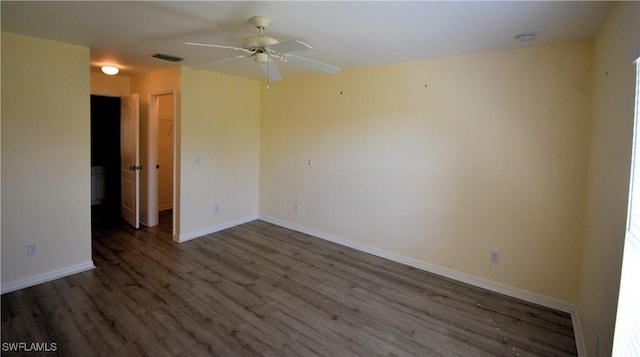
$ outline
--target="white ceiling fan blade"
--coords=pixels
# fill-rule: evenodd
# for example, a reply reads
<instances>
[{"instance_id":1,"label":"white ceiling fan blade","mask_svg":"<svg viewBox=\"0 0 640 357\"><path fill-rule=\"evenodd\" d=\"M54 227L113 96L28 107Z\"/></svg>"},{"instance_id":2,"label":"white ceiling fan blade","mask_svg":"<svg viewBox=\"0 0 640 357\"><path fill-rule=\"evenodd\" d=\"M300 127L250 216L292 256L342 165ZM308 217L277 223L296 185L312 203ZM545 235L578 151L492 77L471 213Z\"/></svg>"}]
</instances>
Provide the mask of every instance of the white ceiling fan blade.
<instances>
[{"instance_id":1,"label":"white ceiling fan blade","mask_svg":"<svg viewBox=\"0 0 640 357\"><path fill-rule=\"evenodd\" d=\"M230 49L238 51L241 51L249 53L253 53L253 51L244 48L228 46L209 44L197 43L187 42L182 43L186 45L197 46L210 47L217 48Z\"/></svg>"},{"instance_id":2,"label":"white ceiling fan blade","mask_svg":"<svg viewBox=\"0 0 640 357\"><path fill-rule=\"evenodd\" d=\"M340 72L340 67L335 66L310 59L303 57L292 55L285 55L281 58L286 62L294 63L303 66L319 71L332 74L336 74Z\"/></svg>"},{"instance_id":3,"label":"white ceiling fan blade","mask_svg":"<svg viewBox=\"0 0 640 357\"><path fill-rule=\"evenodd\" d=\"M245 58L249 56L243 55L237 55L239 56L235 56L221 59L210 62L200 66L192 68L195 70L200 70L209 68L223 63L232 61Z\"/></svg>"},{"instance_id":4,"label":"white ceiling fan blade","mask_svg":"<svg viewBox=\"0 0 640 357\"><path fill-rule=\"evenodd\" d=\"M312 48L311 46L303 42L296 40L281 42L265 47L269 50L278 53L285 53L304 50L311 50Z\"/></svg>"},{"instance_id":5,"label":"white ceiling fan blade","mask_svg":"<svg viewBox=\"0 0 640 357\"><path fill-rule=\"evenodd\" d=\"M273 60L269 60L265 63L260 63L261 66L267 78L270 82L278 81L282 78L281 77L280 73L274 61Z\"/></svg>"}]
</instances>

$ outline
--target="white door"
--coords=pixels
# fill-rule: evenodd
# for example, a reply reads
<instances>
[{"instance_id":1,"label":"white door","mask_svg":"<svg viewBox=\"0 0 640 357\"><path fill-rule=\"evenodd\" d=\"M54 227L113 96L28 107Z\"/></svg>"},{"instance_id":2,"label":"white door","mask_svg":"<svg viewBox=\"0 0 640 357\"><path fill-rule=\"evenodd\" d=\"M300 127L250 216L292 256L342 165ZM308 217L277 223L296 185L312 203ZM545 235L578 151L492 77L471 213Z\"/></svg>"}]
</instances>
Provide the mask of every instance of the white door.
<instances>
[{"instance_id":1,"label":"white door","mask_svg":"<svg viewBox=\"0 0 640 357\"><path fill-rule=\"evenodd\" d=\"M139 98L138 94L133 94L121 97L121 198L121 214L122 218L134 227L139 229L139 172L142 168L139 159Z\"/></svg>"}]
</instances>

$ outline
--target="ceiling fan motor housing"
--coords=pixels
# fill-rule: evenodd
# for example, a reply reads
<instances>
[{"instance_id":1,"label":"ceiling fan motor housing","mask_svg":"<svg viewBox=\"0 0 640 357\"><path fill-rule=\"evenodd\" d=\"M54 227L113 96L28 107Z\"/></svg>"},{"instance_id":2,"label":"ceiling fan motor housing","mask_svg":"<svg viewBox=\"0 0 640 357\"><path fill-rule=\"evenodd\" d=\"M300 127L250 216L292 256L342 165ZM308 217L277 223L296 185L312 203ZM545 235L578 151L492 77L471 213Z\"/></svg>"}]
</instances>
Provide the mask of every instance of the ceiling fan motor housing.
<instances>
[{"instance_id":1,"label":"ceiling fan motor housing","mask_svg":"<svg viewBox=\"0 0 640 357\"><path fill-rule=\"evenodd\" d=\"M249 19L254 26L258 27L259 32L259 36L248 36L243 39L243 48L252 51L262 52L266 52L266 47L276 44L280 42L275 39L265 36L263 32L265 28L269 25L270 21L269 17L265 16L255 16ZM256 60L260 62L257 57L256 56Z\"/></svg>"},{"instance_id":2,"label":"ceiling fan motor housing","mask_svg":"<svg viewBox=\"0 0 640 357\"><path fill-rule=\"evenodd\" d=\"M264 50L267 47L278 43L277 40L270 37L264 36L248 36L243 39L242 47L246 49L251 51L260 49Z\"/></svg>"}]
</instances>

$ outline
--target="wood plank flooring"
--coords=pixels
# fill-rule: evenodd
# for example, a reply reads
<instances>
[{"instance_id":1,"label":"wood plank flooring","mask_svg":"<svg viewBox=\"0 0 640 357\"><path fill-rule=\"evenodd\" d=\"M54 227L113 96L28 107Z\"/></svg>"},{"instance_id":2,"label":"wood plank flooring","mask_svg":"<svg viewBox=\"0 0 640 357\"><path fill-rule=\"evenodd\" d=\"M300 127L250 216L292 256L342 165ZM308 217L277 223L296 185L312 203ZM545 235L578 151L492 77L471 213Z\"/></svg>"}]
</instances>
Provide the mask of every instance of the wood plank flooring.
<instances>
[{"instance_id":1,"label":"wood plank flooring","mask_svg":"<svg viewBox=\"0 0 640 357\"><path fill-rule=\"evenodd\" d=\"M198 355L243 356L563 356L577 355L570 315L454 281L260 221L256 221L180 244L173 243L169 230L170 216L163 215L164 224L135 231L123 224L95 226L93 242L95 269L2 296L2 342L56 342L58 355L79 356L101 355L194 356Z\"/></svg>"}]
</instances>

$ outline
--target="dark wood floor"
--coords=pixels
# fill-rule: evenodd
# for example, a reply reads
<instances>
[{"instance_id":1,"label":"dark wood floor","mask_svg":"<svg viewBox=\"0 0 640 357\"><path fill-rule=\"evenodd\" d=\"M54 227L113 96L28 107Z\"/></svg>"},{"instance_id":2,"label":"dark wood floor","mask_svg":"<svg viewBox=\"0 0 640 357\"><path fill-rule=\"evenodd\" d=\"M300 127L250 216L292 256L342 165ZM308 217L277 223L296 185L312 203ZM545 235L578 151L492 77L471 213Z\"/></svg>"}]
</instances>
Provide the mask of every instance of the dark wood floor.
<instances>
[{"instance_id":1,"label":"dark wood floor","mask_svg":"<svg viewBox=\"0 0 640 357\"><path fill-rule=\"evenodd\" d=\"M172 242L166 213L161 226L133 230L120 223L94 223L93 247L96 269L2 296L2 342L56 342L57 354L73 356L108 355L188 356L203 355L239 356L259 355L278 356L517 356L564 356L577 354L570 315L463 284L260 221L256 221L177 245Z\"/></svg>"}]
</instances>

